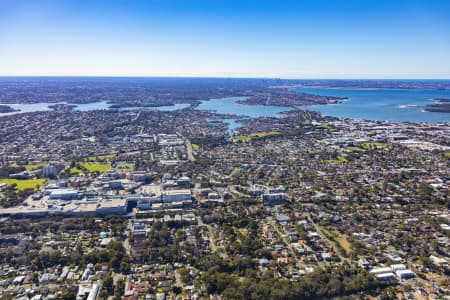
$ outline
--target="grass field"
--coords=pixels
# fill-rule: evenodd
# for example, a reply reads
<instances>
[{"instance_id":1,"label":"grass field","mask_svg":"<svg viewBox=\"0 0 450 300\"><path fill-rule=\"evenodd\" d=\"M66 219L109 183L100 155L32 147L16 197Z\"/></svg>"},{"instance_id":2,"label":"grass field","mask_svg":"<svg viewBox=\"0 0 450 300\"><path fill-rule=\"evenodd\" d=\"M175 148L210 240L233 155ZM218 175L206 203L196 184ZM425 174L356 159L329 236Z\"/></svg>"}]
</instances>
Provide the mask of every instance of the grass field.
<instances>
[{"instance_id":1,"label":"grass field","mask_svg":"<svg viewBox=\"0 0 450 300\"><path fill-rule=\"evenodd\" d=\"M199 150L200 146L197 144L193 144L195 143L191 144L193 150Z\"/></svg>"},{"instance_id":2,"label":"grass field","mask_svg":"<svg viewBox=\"0 0 450 300\"><path fill-rule=\"evenodd\" d=\"M94 156L86 157L85 160L87 161L91 161L89 162L100 160L105 160L112 159L116 157L116 154L109 154L105 155Z\"/></svg>"},{"instance_id":3,"label":"grass field","mask_svg":"<svg viewBox=\"0 0 450 300\"><path fill-rule=\"evenodd\" d=\"M358 147L350 146L346 148L348 150L354 152L361 152L365 151L365 149Z\"/></svg>"},{"instance_id":4,"label":"grass field","mask_svg":"<svg viewBox=\"0 0 450 300\"><path fill-rule=\"evenodd\" d=\"M24 166L26 170L30 171L42 168L43 167L49 165L46 163L40 163L38 164L29 164Z\"/></svg>"},{"instance_id":5,"label":"grass field","mask_svg":"<svg viewBox=\"0 0 450 300\"><path fill-rule=\"evenodd\" d=\"M109 163L80 163L80 166L85 169L89 172L98 172L102 173L107 171L111 169L111 164ZM81 170L76 167L70 169L70 174L78 174L83 173L83 170Z\"/></svg>"},{"instance_id":6,"label":"grass field","mask_svg":"<svg viewBox=\"0 0 450 300\"><path fill-rule=\"evenodd\" d=\"M5 183L9 185L16 184L18 190L31 189L32 189L36 190L38 186L43 186L48 181L45 179L28 179L24 180L12 179L0 179L0 183Z\"/></svg>"},{"instance_id":7,"label":"grass field","mask_svg":"<svg viewBox=\"0 0 450 300\"><path fill-rule=\"evenodd\" d=\"M322 232L331 240L331 242L338 246L340 246L345 252L344 254L347 256L351 254L353 250L352 248L352 244L348 241L347 236L341 234L337 231L336 230L332 230L330 231L324 228L321 228Z\"/></svg>"},{"instance_id":8,"label":"grass field","mask_svg":"<svg viewBox=\"0 0 450 300\"><path fill-rule=\"evenodd\" d=\"M111 169L111 164L109 163L82 163L84 164L80 164L90 172L105 172Z\"/></svg>"},{"instance_id":9,"label":"grass field","mask_svg":"<svg viewBox=\"0 0 450 300\"><path fill-rule=\"evenodd\" d=\"M373 149L382 148L386 146L386 144L378 142L366 142L368 143L363 143L362 146L363 148L368 149L372 148Z\"/></svg>"},{"instance_id":10,"label":"grass field","mask_svg":"<svg viewBox=\"0 0 450 300\"><path fill-rule=\"evenodd\" d=\"M341 235L337 237L336 236L336 240L343 249L349 254L352 252L352 246L350 242L348 241L346 236Z\"/></svg>"},{"instance_id":11,"label":"grass field","mask_svg":"<svg viewBox=\"0 0 450 300\"><path fill-rule=\"evenodd\" d=\"M282 133L278 131L271 131L269 132L260 132L252 133L247 136L243 135L239 135L234 138L235 141L245 142L249 142L253 139L259 138L263 138L269 136L274 136L279 135Z\"/></svg>"},{"instance_id":12,"label":"grass field","mask_svg":"<svg viewBox=\"0 0 450 300\"><path fill-rule=\"evenodd\" d=\"M246 142L250 142L251 140L252 139L247 136L241 135L239 135L235 137L235 141Z\"/></svg>"},{"instance_id":13,"label":"grass field","mask_svg":"<svg viewBox=\"0 0 450 300\"><path fill-rule=\"evenodd\" d=\"M270 136L280 135L281 133L277 131L271 131L269 132L264 132L252 133L247 137L252 138L261 138L265 137Z\"/></svg>"},{"instance_id":14,"label":"grass field","mask_svg":"<svg viewBox=\"0 0 450 300\"><path fill-rule=\"evenodd\" d=\"M444 155L444 157L449 158L450 158L450 152L445 152Z\"/></svg>"},{"instance_id":15,"label":"grass field","mask_svg":"<svg viewBox=\"0 0 450 300\"><path fill-rule=\"evenodd\" d=\"M331 163L345 163L349 161L344 157L342 156L337 156L337 158L335 159L322 160L322 162Z\"/></svg>"},{"instance_id":16,"label":"grass field","mask_svg":"<svg viewBox=\"0 0 450 300\"><path fill-rule=\"evenodd\" d=\"M82 170L81 170L76 167L74 167L70 169L70 173L71 175L80 174L82 173Z\"/></svg>"},{"instance_id":17,"label":"grass field","mask_svg":"<svg viewBox=\"0 0 450 300\"><path fill-rule=\"evenodd\" d=\"M134 170L135 166L135 164L133 163L122 162L118 162L116 165L116 168L122 170Z\"/></svg>"}]
</instances>

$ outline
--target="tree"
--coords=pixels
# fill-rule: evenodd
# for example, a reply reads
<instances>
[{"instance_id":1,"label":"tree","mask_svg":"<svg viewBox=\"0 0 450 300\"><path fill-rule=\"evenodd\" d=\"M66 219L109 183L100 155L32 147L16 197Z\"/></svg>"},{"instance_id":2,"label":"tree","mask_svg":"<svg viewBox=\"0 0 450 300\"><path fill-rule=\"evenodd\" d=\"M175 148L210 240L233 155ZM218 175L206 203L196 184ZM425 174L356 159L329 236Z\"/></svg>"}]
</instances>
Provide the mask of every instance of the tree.
<instances>
[{"instance_id":1,"label":"tree","mask_svg":"<svg viewBox=\"0 0 450 300\"><path fill-rule=\"evenodd\" d=\"M122 295L123 295L124 291L125 284L123 280L119 280L116 284L114 291L114 299L118 299L120 300Z\"/></svg>"},{"instance_id":2,"label":"tree","mask_svg":"<svg viewBox=\"0 0 450 300\"><path fill-rule=\"evenodd\" d=\"M130 270L130 266L128 257L126 256L124 256L121 261L120 264L120 272L124 274L129 274Z\"/></svg>"},{"instance_id":3,"label":"tree","mask_svg":"<svg viewBox=\"0 0 450 300\"><path fill-rule=\"evenodd\" d=\"M39 282L39 277L38 273L34 272L32 275L32 279L31 277L33 283L36 284L40 283Z\"/></svg>"},{"instance_id":4,"label":"tree","mask_svg":"<svg viewBox=\"0 0 450 300\"><path fill-rule=\"evenodd\" d=\"M181 287L177 286L173 286L172 290L176 295L181 294L182 290Z\"/></svg>"},{"instance_id":5,"label":"tree","mask_svg":"<svg viewBox=\"0 0 450 300\"><path fill-rule=\"evenodd\" d=\"M66 291L62 293L60 297L61 300L74 300L76 299L76 295L75 292L71 291Z\"/></svg>"},{"instance_id":6,"label":"tree","mask_svg":"<svg viewBox=\"0 0 450 300\"><path fill-rule=\"evenodd\" d=\"M180 268L178 271L178 272L180 276L180 278L183 284L187 284L189 282L190 278L190 273L188 269L186 268Z\"/></svg>"},{"instance_id":7,"label":"tree","mask_svg":"<svg viewBox=\"0 0 450 300\"><path fill-rule=\"evenodd\" d=\"M104 278L103 283L103 288L107 291L108 295L112 295L114 291L114 286L113 277L110 275L108 275L108 276Z\"/></svg>"}]
</instances>

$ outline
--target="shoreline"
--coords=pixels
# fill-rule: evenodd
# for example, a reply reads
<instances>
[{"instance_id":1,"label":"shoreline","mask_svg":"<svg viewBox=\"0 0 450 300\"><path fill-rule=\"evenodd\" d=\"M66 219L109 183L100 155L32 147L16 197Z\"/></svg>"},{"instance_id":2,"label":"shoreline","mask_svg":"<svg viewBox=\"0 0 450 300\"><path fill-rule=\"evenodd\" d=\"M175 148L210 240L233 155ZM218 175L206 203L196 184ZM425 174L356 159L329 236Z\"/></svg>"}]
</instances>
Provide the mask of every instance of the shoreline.
<instances>
[{"instance_id":1,"label":"shoreline","mask_svg":"<svg viewBox=\"0 0 450 300\"><path fill-rule=\"evenodd\" d=\"M340 118L360 119L369 120L395 122L406 122L429 123L438 123L442 122L446 123L450 122L450 120L443 119L437 120L412 120L415 118L408 120L403 120L375 119L363 115L360 117L351 117L334 115L329 113L325 113L317 109L318 105L325 107L326 106L338 106L348 101L350 97L325 97L328 102L324 103L325 99L318 99L318 103L316 103L294 97L294 98L286 100L297 100L295 101L286 101L292 103L284 103L284 99L278 102L273 101L269 102L262 102L259 100L265 100L260 96L253 100L253 102L245 101L250 98L237 100L236 103L250 107L259 106L284 108L282 112L287 112L301 110L319 112L324 116ZM26 111L21 110L7 113L0 113L0 117L30 112L53 111L78 111L78 106L73 108L71 104L61 102L52 104L48 103L41 103L44 104L50 104L44 109L41 107L34 111ZM159 110L158 108L166 106L171 107L175 106L177 104L165 105L159 105L133 106L125 105L115 106L109 101L99 101L95 102L90 102L90 104L97 103L102 103L106 102L109 106L106 110L119 110L123 108L149 109L153 108ZM430 107L421 110L422 112L437 113L450 113L450 111L443 111L434 107ZM443 102L445 106L450 105L450 99L439 97L432 99L439 103ZM178 110L188 109L197 110L202 101L198 101L185 108L181 108ZM419 105L400 104L400 108L410 108L418 107ZM293 93L297 93L301 95L302 91L293 91ZM311 94L306 94L311 97L315 97L317 95ZM98 110L94 107L88 110ZM216 109L214 113L221 114ZM202 100L205 101L210 101L215 99ZM55 108L57 107L62 108L61 110ZM26 105L29 103L25 103L22 105ZM439 104L431 104L435 106ZM310 107L314 105L314 109ZM101 110L105 108L97 108ZM224 97L227 98L234 98L232 97Z\"/></svg>"}]
</instances>

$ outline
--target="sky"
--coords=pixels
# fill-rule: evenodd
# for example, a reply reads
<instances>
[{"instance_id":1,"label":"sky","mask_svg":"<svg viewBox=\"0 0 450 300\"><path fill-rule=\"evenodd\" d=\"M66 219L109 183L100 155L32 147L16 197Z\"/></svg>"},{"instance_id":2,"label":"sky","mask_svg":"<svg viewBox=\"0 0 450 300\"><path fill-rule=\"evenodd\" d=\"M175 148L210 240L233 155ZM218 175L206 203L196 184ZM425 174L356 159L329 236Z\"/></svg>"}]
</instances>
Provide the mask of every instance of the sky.
<instances>
[{"instance_id":1,"label":"sky","mask_svg":"<svg viewBox=\"0 0 450 300\"><path fill-rule=\"evenodd\" d=\"M0 0L0 76L75 76L192 76L298 78L397 78L450 79L450 1L443 0L254 0L58 0Z\"/></svg>"}]
</instances>

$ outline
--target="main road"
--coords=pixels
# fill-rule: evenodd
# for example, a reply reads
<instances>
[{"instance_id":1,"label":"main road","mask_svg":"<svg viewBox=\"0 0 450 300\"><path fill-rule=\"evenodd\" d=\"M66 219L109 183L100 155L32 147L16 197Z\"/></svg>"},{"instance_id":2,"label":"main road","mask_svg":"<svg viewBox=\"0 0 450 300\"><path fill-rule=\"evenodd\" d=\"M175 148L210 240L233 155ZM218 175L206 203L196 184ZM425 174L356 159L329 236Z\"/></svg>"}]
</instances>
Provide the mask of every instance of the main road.
<instances>
[{"instance_id":1,"label":"main road","mask_svg":"<svg viewBox=\"0 0 450 300\"><path fill-rule=\"evenodd\" d=\"M187 156L189 161L195 161L195 159L192 153L192 145L188 138L187 138L180 134L182 133L177 132L178 135L181 136L184 141L186 146Z\"/></svg>"}]
</instances>

